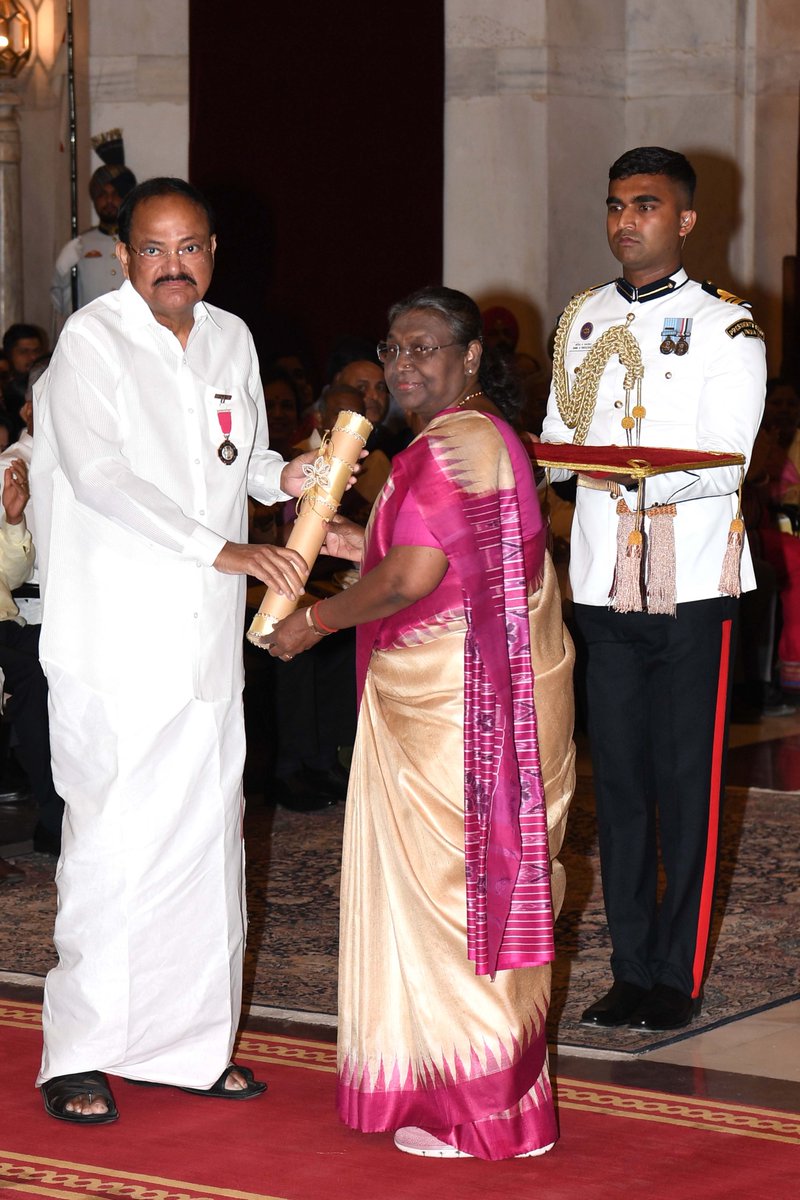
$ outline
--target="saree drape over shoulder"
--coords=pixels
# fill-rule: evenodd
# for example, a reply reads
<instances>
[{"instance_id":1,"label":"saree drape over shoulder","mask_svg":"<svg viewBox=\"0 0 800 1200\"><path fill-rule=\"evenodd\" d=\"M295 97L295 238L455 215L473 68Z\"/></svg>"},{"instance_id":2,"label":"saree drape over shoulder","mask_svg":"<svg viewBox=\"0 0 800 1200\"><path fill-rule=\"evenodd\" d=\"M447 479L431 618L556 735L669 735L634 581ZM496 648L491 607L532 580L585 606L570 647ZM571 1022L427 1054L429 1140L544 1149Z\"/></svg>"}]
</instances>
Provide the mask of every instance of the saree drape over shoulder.
<instances>
[{"instance_id":1,"label":"saree drape over shoulder","mask_svg":"<svg viewBox=\"0 0 800 1200\"><path fill-rule=\"evenodd\" d=\"M394 461L392 475L376 505L368 532L365 572L395 544L435 545L448 556L448 571L436 591L390 618L359 628L359 679L363 690L346 817L342 896L339 1014L339 1111L345 1123L368 1132L417 1125L476 1157L504 1158L552 1143L557 1135L547 1070L545 1028L553 953L553 914L563 898L563 872L556 861L574 781L571 674L573 650L562 626L560 602L528 458L510 427L485 413L445 411Z\"/></svg>"}]
</instances>

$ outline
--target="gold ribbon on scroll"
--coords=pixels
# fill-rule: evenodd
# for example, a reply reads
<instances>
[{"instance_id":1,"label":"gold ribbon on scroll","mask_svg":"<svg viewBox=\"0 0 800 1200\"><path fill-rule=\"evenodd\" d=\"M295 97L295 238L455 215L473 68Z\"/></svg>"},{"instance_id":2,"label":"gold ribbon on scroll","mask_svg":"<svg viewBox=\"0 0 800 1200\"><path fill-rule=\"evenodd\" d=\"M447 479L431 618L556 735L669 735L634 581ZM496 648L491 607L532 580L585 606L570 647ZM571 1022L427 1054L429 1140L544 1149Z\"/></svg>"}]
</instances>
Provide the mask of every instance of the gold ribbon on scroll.
<instances>
[{"instance_id":1,"label":"gold ribbon on scroll","mask_svg":"<svg viewBox=\"0 0 800 1200\"><path fill-rule=\"evenodd\" d=\"M365 417L353 412L340 412L329 438L324 439L314 463L304 466L306 478L298 503L298 514L286 546L297 551L305 560L310 570L315 562L325 538L329 521L338 509L350 477L373 427ZM266 648L268 636L278 622L296 609L298 601L277 593L269 588L246 634L249 642L260 648Z\"/></svg>"}]
</instances>

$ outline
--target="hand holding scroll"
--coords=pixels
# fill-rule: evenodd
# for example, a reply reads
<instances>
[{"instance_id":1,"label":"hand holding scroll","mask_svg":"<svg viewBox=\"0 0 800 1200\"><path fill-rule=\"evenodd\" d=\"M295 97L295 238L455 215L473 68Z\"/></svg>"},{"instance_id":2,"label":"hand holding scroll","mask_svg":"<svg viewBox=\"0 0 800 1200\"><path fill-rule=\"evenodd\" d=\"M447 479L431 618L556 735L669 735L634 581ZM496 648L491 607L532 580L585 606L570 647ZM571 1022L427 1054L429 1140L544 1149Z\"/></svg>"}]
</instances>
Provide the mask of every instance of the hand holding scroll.
<instances>
[{"instance_id":1,"label":"hand holding scroll","mask_svg":"<svg viewBox=\"0 0 800 1200\"><path fill-rule=\"evenodd\" d=\"M228 541L216 558L213 565L220 573L249 575L265 583L278 594L297 600L303 591L308 572L307 564L300 554L287 548L262 544L242 544Z\"/></svg>"},{"instance_id":2,"label":"hand holding scroll","mask_svg":"<svg viewBox=\"0 0 800 1200\"><path fill-rule=\"evenodd\" d=\"M329 441L325 442L311 463L306 455L287 464L282 471L282 483L285 489L293 489L300 478L304 478L298 515L286 547L298 552L311 569L326 538L330 521L336 514L338 506L349 483L373 425L365 418L353 412L341 412L337 419ZM277 622L294 610L296 601L269 588L247 634L248 641L261 648L267 648L269 634Z\"/></svg>"}]
</instances>

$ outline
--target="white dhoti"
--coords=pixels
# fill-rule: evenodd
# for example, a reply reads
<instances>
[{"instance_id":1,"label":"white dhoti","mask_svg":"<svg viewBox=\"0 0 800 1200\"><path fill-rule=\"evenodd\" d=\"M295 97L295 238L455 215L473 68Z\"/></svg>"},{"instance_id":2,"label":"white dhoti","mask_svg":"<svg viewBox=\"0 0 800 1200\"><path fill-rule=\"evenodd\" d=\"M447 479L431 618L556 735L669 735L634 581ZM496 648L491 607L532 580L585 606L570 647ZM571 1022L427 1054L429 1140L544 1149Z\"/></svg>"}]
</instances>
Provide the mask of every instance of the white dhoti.
<instances>
[{"instance_id":1,"label":"white dhoti","mask_svg":"<svg viewBox=\"0 0 800 1200\"><path fill-rule=\"evenodd\" d=\"M38 1083L57 1075L94 1070L167 1084L205 1088L213 1084L230 1061L240 1013L242 961L245 938L242 775L245 750L241 698L217 703L160 696L157 676L149 693L111 697L94 692L74 677L48 663L54 782L66 805L62 854L57 873L58 909L54 936L60 964L47 976L44 1005L44 1053Z\"/></svg>"}]
</instances>

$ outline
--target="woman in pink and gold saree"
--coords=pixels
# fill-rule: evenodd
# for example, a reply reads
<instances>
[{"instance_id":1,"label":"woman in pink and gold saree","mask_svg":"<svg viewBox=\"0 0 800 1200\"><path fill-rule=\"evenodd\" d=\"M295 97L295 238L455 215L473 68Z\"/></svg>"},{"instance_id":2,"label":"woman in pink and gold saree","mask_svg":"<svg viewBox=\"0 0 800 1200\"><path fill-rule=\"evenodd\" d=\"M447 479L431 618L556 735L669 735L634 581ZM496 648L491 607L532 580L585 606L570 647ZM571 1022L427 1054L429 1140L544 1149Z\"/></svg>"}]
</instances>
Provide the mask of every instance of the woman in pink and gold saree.
<instances>
[{"instance_id":1,"label":"woman in pink and gold saree","mask_svg":"<svg viewBox=\"0 0 800 1200\"><path fill-rule=\"evenodd\" d=\"M363 544L358 530L334 519L326 548L361 561L361 579L355 586L281 622L272 634L271 653L289 657L341 627L358 626L359 720L347 802L343 858L339 992L338 1109L345 1124L365 1132L394 1131L398 1149L423 1156L499 1159L545 1153L558 1138L548 1071L545 1024L549 1002L554 923L564 892L564 874L557 860L574 783L572 648L562 623L560 601L528 456L507 420L514 389L505 362L482 353L480 310L467 296L446 288L426 288L392 308L387 341L378 346L390 391L422 431L393 461L392 473L374 507Z\"/></svg>"}]
</instances>

